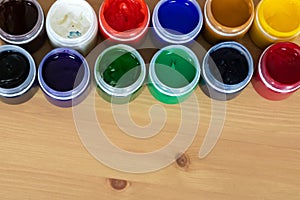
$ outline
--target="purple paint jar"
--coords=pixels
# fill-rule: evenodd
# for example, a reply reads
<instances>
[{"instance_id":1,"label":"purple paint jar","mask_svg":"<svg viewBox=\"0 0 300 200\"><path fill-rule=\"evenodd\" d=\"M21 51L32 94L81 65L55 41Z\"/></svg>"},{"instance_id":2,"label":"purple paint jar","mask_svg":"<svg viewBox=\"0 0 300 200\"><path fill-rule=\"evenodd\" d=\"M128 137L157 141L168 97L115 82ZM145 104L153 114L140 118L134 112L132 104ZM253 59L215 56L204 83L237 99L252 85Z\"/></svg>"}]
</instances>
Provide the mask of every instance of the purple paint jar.
<instances>
[{"instance_id":1,"label":"purple paint jar","mask_svg":"<svg viewBox=\"0 0 300 200\"><path fill-rule=\"evenodd\" d=\"M37 89L36 78L36 66L33 58L27 51L20 47L12 45L4 45L0 47L0 100L6 103L11 104L19 104L24 102L30 99L35 93Z\"/></svg>"},{"instance_id":2,"label":"purple paint jar","mask_svg":"<svg viewBox=\"0 0 300 200\"><path fill-rule=\"evenodd\" d=\"M38 80L41 88L45 94L47 99L53 104L62 107L70 107L76 105L81 102L85 98L88 93L89 84L90 80L90 72L88 64L84 57L79 53L73 49L65 48L56 48L47 54L43 59L40 64L38 72Z\"/></svg>"}]
</instances>

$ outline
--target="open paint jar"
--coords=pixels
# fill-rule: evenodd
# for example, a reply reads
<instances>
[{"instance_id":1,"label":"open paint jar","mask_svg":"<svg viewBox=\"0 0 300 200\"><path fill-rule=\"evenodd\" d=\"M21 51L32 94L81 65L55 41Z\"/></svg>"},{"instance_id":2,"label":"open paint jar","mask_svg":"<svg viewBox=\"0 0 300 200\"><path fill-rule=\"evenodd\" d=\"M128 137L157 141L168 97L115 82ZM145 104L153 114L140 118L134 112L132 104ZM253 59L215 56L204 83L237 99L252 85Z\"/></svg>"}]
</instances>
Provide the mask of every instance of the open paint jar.
<instances>
[{"instance_id":1,"label":"open paint jar","mask_svg":"<svg viewBox=\"0 0 300 200\"><path fill-rule=\"evenodd\" d=\"M51 7L47 15L46 24L46 28L49 39L51 43L54 47L63 47L75 49L84 55L86 55L93 49L96 44L97 40L98 26L97 17L93 9L87 1L83 0L57 0Z\"/></svg>"},{"instance_id":2,"label":"open paint jar","mask_svg":"<svg viewBox=\"0 0 300 200\"><path fill-rule=\"evenodd\" d=\"M140 93L145 80L146 74L146 67L143 59L141 55L133 48L127 45L119 44L110 47L104 50L99 56L96 61L94 71L94 75L97 85L97 91L103 98L109 102L114 103L120 104L127 103L133 100Z\"/></svg>"},{"instance_id":3,"label":"open paint jar","mask_svg":"<svg viewBox=\"0 0 300 200\"><path fill-rule=\"evenodd\" d=\"M41 88L46 95L48 100L55 105L62 107L69 107L77 104L81 102L86 96L88 92L88 88L90 80L90 72L89 67L87 62L81 54L76 51L72 49L66 48L57 48L48 53L43 59L40 64L38 71L38 80Z\"/></svg>"},{"instance_id":4,"label":"open paint jar","mask_svg":"<svg viewBox=\"0 0 300 200\"><path fill-rule=\"evenodd\" d=\"M99 13L99 19L100 29L102 33L106 38L110 38L114 41L124 43L134 43L139 41L143 38L147 31L149 25L150 19L150 12L148 7L144 0L104 0L100 8Z\"/></svg>"},{"instance_id":5,"label":"open paint jar","mask_svg":"<svg viewBox=\"0 0 300 200\"><path fill-rule=\"evenodd\" d=\"M203 18L201 9L199 5L196 0L162 0L157 3L154 9L153 13L152 18L153 27L155 32L159 37L162 41L173 44L180 44L187 43L195 39L198 35L202 27L203 22Z\"/></svg>"},{"instance_id":6,"label":"open paint jar","mask_svg":"<svg viewBox=\"0 0 300 200\"><path fill-rule=\"evenodd\" d=\"M226 40L236 40L243 37L247 32L250 28L253 22L255 14L254 8L254 4L252 0L207 0L204 8L205 28L204 35L207 40L211 43L215 43Z\"/></svg>"},{"instance_id":7,"label":"open paint jar","mask_svg":"<svg viewBox=\"0 0 300 200\"><path fill-rule=\"evenodd\" d=\"M10 104L17 104L22 103L28 100L33 96L37 89L36 84L36 66L34 61L31 55L27 51L20 47L12 45L4 45L0 47L0 99L4 102Z\"/></svg>"},{"instance_id":8,"label":"open paint jar","mask_svg":"<svg viewBox=\"0 0 300 200\"><path fill-rule=\"evenodd\" d=\"M263 0L258 3L256 10L255 19L252 27L250 33L251 38L256 45L261 48L265 48L273 43L286 41L290 41L299 36L300 32L300 0Z\"/></svg>"},{"instance_id":9,"label":"open paint jar","mask_svg":"<svg viewBox=\"0 0 300 200\"><path fill-rule=\"evenodd\" d=\"M197 85L200 78L200 66L197 58L193 51L186 47L181 45L172 45L163 48L156 53L153 57L150 63L149 74L149 82L148 87L152 95L158 100L164 103L169 104L175 104L180 103L186 100L191 94Z\"/></svg>"},{"instance_id":10,"label":"open paint jar","mask_svg":"<svg viewBox=\"0 0 300 200\"><path fill-rule=\"evenodd\" d=\"M256 72L253 81L253 85L256 91L262 96L270 100L282 100L288 98L289 96L300 88L300 47L296 44L289 42L280 42L282 43L277 43L270 46L264 51L260 58L257 71Z\"/></svg>"},{"instance_id":11,"label":"open paint jar","mask_svg":"<svg viewBox=\"0 0 300 200\"><path fill-rule=\"evenodd\" d=\"M242 45L236 42L231 41L227 42L220 43L210 48L204 58L202 66L202 77L203 79L200 85L204 93L214 99L219 100L228 100L232 99L238 95L248 84L251 80L253 73L254 69L252 56L248 50Z\"/></svg>"},{"instance_id":12,"label":"open paint jar","mask_svg":"<svg viewBox=\"0 0 300 200\"><path fill-rule=\"evenodd\" d=\"M38 1L34 0L2 0L0 3L0 37L5 43L11 44L18 45L27 50L33 52L37 50L41 47L44 42L46 38L44 22L44 14L42 9Z\"/></svg>"}]
</instances>

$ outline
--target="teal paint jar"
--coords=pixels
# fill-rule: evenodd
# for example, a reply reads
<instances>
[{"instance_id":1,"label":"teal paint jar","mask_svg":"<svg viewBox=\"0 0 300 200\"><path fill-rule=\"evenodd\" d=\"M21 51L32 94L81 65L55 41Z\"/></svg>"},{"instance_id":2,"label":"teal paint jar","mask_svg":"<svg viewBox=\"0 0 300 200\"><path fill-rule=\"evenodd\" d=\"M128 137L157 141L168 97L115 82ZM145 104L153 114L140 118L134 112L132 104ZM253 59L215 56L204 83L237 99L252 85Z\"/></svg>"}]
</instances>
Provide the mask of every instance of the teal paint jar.
<instances>
[{"instance_id":1,"label":"teal paint jar","mask_svg":"<svg viewBox=\"0 0 300 200\"><path fill-rule=\"evenodd\" d=\"M156 53L153 57L150 63L149 74L149 82L148 87L151 94L158 100L164 103L169 104L177 104L182 102L186 100L192 93L195 88L198 84L200 77L201 71L198 59L194 52L188 48L184 46L180 45L172 45L163 48Z\"/></svg>"},{"instance_id":2,"label":"teal paint jar","mask_svg":"<svg viewBox=\"0 0 300 200\"><path fill-rule=\"evenodd\" d=\"M146 68L145 63L142 57L137 50L130 46L123 44L118 44L110 47L104 50L98 57L96 61L94 71L94 75L97 86L97 91L100 96L104 99L109 102L118 104L122 104L130 102L137 97L143 87L146 75Z\"/></svg>"}]
</instances>

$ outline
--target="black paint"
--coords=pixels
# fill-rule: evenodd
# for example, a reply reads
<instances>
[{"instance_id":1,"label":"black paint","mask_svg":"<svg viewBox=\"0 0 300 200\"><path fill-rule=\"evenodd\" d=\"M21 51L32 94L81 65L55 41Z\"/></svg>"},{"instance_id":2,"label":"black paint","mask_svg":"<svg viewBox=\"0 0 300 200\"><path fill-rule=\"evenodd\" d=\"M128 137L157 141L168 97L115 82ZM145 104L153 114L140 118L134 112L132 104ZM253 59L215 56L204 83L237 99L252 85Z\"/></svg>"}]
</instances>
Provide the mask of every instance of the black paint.
<instances>
[{"instance_id":1,"label":"black paint","mask_svg":"<svg viewBox=\"0 0 300 200\"><path fill-rule=\"evenodd\" d=\"M30 64L27 58L22 54L18 52L9 51L5 51L0 53L0 87L2 88L9 89L14 88L22 84L27 78L29 74L30 66Z\"/></svg>"},{"instance_id":2,"label":"black paint","mask_svg":"<svg viewBox=\"0 0 300 200\"><path fill-rule=\"evenodd\" d=\"M241 82L245 79L246 79L248 72L248 63L245 55L243 54L239 51L233 48L231 48L225 47L227 48L223 48L217 49L218 50L212 52L210 55L213 61L209 63L211 72L214 77L219 81L224 83L225 84L232 85L237 84ZM214 62L215 64L212 63Z\"/></svg>"},{"instance_id":3,"label":"black paint","mask_svg":"<svg viewBox=\"0 0 300 200\"><path fill-rule=\"evenodd\" d=\"M1 4L0 9L0 26L2 30L9 34L14 35L22 35L27 33L33 29L37 22L38 18L38 11L35 5L32 3L28 1L12 0L14 1L8 1Z\"/></svg>"}]
</instances>

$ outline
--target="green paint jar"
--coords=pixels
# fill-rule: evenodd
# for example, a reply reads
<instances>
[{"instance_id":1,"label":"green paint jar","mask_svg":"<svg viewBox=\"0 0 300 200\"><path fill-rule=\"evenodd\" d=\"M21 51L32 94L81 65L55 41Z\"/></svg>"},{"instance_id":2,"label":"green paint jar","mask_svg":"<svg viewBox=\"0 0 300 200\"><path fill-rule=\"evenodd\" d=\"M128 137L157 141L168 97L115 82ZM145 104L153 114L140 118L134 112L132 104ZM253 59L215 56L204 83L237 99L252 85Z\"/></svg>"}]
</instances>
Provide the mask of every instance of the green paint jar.
<instances>
[{"instance_id":1,"label":"green paint jar","mask_svg":"<svg viewBox=\"0 0 300 200\"><path fill-rule=\"evenodd\" d=\"M195 88L198 84L200 77L200 67L198 59L194 52L188 48L184 46L180 45L172 45L163 48L156 53L153 57L150 63L149 74L149 82L148 87L152 95L158 100L164 103L169 104L175 104L180 103L186 100L191 94Z\"/></svg>"},{"instance_id":2,"label":"green paint jar","mask_svg":"<svg viewBox=\"0 0 300 200\"><path fill-rule=\"evenodd\" d=\"M98 57L96 61L94 71L94 75L97 86L97 91L99 95L109 102L113 103L122 104L127 103L131 101L137 97L140 92L145 80L146 74L146 68L145 63L142 57L139 52L130 46L122 44L118 44L110 47L104 50Z\"/></svg>"}]
</instances>

